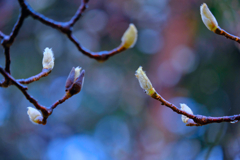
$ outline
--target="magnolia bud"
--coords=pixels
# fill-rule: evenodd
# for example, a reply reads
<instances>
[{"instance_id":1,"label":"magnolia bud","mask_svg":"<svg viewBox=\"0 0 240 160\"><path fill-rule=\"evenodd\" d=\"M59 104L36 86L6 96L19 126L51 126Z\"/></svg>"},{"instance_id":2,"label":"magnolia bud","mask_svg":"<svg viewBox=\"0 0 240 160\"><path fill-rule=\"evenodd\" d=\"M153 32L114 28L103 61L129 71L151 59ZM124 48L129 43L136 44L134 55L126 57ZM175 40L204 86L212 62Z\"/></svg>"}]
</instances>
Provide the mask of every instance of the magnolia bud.
<instances>
[{"instance_id":1,"label":"magnolia bud","mask_svg":"<svg viewBox=\"0 0 240 160\"><path fill-rule=\"evenodd\" d=\"M205 3L203 3L200 8L200 12L202 20L206 27L211 31L215 31L218 27L218 23L214 16L211 12L208 7Z\"/></svg>"},{"instance_id":2,"label":"magnolia bud","mask_svg":"<svg viewBox=\"0 0 240 160\"><path fill-rule=\"evenodd\" d=\"M41 124L43 120L43 116L42 115L37 109L30 107L28 107L28 109L27 113L29 116L30 121L34 124Z\"/></svg>"},{"instance_id":3,"label":"magnolia bud","mask_svg":"<svg viewBox=\"0 0 240 160\"><path fill-rule=\"evenodd\" d=\"M136 76L142 89L144 89L147 94L151 96L154 92L155 94L155 89L153 88L151 83L144 71L143 72L141 65L136 72L135 76Z\"/></svg>"},{"instance_id":4,"label":"magnolia bud","mask_svg":"<svg viewBox=\"0 0 240 160\"><path fill-rule=\"evenodd\" d=\"M66 92L70 93L71 96L78 93L79 92L80 92L84 82L84 77L85 71L78 67L76 68L73 67L67 79L66 84Z\"/></svg>"},{"instance_id":5,"label":"magnolia bud","mask_svg":"<svg viewBox=\"0 0 240 160\"><path fill-rule=\"evenodd\" d=\"M42 62L43 68L48 69L53 69L54 65L54 56L52 50L53 49L51 49L47 47L47 49L46 47L43 53L43 58Z\"/></svg>"},{"instance_id":6,"label":"magnolia bud","mask_svg":"<svg viewBox=\"0 0 240 160\"><path fill-rule=\"evenodd\" d=\"M190 114L193 114L192 110L185 104L180 104L181 108L181 110L186 112ZM181 116L183 122L186 123L188 123L189 118L183 115L182 114L182 118Z\"/></svg>"},{"instance_id":7,"label":"magnolia bud","mask_svg":"<svg viewBox=\"0 0 240 160\"><path fill-rule=\"evenodd\" d=\"M121 39L122 43L121 46L127 49L130 48L132 48L135 44L137 40L137 35L138 37L137 32L137 30L135 26L133 25L135 24L130 24L128 28L123 35Z\"/></svg>"}]
</instances>

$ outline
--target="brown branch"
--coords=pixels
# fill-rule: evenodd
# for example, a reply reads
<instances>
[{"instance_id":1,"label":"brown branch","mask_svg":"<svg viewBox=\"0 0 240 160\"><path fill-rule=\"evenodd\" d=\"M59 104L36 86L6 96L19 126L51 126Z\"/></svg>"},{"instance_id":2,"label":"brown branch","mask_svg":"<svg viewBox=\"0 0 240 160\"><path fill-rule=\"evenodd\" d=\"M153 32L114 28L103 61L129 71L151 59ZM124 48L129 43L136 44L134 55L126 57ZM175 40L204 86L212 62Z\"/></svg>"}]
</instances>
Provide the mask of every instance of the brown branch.
<instances>
[{"instance_id":1,"label":"brown branch","mask_svg":"<svg viewBox=\"0 0 240 160\"><path fill-rule=\"evenodd\" d=\"M51 69L47 69L43 68L43 70L38 74L34 76L30 77L26 79L18 79L17 82L23 84L29 84L33 82L37 81L43 77L49 76L48 75L51 71Z\"/></svg>"},{"instance_id":2,"label":"brown branch","mask_svg":"<svg viewBox=\"0 0 240 160\"><path fill-rule=\"evenodd\" d=\"M240 43L240 37L235 36L227 32L219 27L214 31L214 33L225 36L227 38L235 41L239 43Z\"/></svg>"},{"instance_id":3,"label":"brown branch","mask_svg":"<svg viewBox=\"0 0 240 160\"><path fill-rule=\"evenodd\" d=\"M104 51L96 52L92 52L85 48L81 46L81 45L77 39L72 35L72 28L73 26L81 16L84 11L86 10L89 0L83 0L81 1L81 5L75 14L72 18L72 19L67 22L58 22L46 17L43 15L33 10L25 0L19 0L20 4L22 7L22 8L26 9L26 12L30 14L30 16L37 20L38 20L44 24L56 29L67 35L67 36L71 42L72 41L75 44L79 51L91 58L95 59L99 61L104 61L108 59L110 57L127 49L120 47L120 46L110 51Z\"/></svg>"},{"instance_id":4,"label":"brown branch","mask_svg":"<svg viewBox=\"0 0 240 160\"><path fill-rule=\"evenodd\" d=\"M72 18L68 23L68 25L72 27L78 20L81 16L83 12L87 9L87 5L89 1L90 0L81 0L81 4L79 8L75 14Z\"/></svg>"},{"instance_id":5,"label":"brown branch","mask_svg":"<svg viewBox=\"0 0 240 160\"><path fill-rule=\"evenodd\" d=\"M110 51L93 52L92 52L81 46L81 45L77 39L71 34L69 34L67 35L70 40L75 44L79 51L80 51L84 54L91 58L93 58L99 61L104 61L108 59L110 57L127 49L125 49L125 48L120 45L120 46Z\"/></svg>"},{"instance_id":6,"label":"brown branch","mask_svg":"<svg viewBox=\"0 0 240 160\"><path fill-rule=\"evenodd\" d=\"M156 92L146 74L142 69L142 67L139 67L135 75L139 81L139 83L142 89L144 89L146 94L157 100L161 102L161 104L171 109L178 114L180 114L189 118L184 121L185 122L187 126L199 126L206 125L212 123L218 123L225 122L236 123L239 119L240 121L240 114L238 115L227 116L219 117L209 117L202 115L197 115L191 114L189 110L192 110L188 107L190 109L188 110L183 108L181 109L164 99L161 95Z\"/></svg>"},{"instance_id":7,"label":"brown branch","mask_svg":"<svg viewBox=\"0 0 240 160\"><path fill-rule=\"evenodd\" d=\"M206 125L212 123L230 122L234 123L235 122L240 120L240 114L236 115L228 116L217 117L213 117L207 116L209 117L202 115L196 115L190 114L184 111L177 107L173 104L164 99L163 97L156 92L155 93L151 95L151 97L161 102L162 104L171 109L175 112L179 114L183 115L189 118L194 121L188 121L190 122L186 124L189 126L199 126Z\"/></svg>"},{"instance_id":8,"label":"brown branch","mask_svg":"<svg viewBox=\"0 0 240 160\"><path fill-rule=\"evenodd\" d=\"M50 108L50 110L51 110L55 109L58 105L64 102L72 96L69 94L67 93L69 92L67 92L62 99L59 100L54 103Z\"/></svg>"}]
</instances>

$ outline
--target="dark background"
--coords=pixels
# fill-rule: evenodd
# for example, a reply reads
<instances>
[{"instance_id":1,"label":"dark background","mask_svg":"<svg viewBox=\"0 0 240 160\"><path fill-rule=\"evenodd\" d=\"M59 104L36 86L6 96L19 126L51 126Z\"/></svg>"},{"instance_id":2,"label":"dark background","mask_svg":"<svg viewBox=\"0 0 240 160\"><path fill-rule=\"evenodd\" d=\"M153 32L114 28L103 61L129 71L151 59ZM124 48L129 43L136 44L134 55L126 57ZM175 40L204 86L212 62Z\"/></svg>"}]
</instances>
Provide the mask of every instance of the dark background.
<instances>
[{"instance_id":1,"label":"dark background","mask_svg":"<svg viewBox=\"0 0 240 160\"><path fill-rule=\"evenodd\" d=\"M49 106L64 95L64 88L66 79L72 67L81 66L86 72L83 90L56 108L45 126L32 124L29 120L27 113L27 106L34 106L27 101L21 92L14 86L7 88L0 88L0 159L85 160L188 160L196 159L200 160L205 159L214 160L229 159L240 160L240 137L239 123L232 124L230 123L212 124L200 127L188 127L181 121L181 117L145 94L140 87L134 74L139 65L143 67L158 92L165 98L174 104L185 103L192 109L195 114L203 114L209 116L219 116L236 114L240 113L240 61L239 44L209 31L202 23L199 10L202 3L206 2L218 21L220 27L236 35L240 35L240 0L204 1L184 0L90 0L89 7L74 28L74 34L85 47L93 51L110 50L118 46L121 42L121 37L130 23L134 23L138 30L139 36L135 47L112 57L108 61L101 63L82 54L76 48L65 36L56 30L35 20L30 17L26 19L11 49L12 62L11 66L12 74L15 78L27 78L40 72L42 68L42 53L45 47L51 47L55 56L55 65L51 74L37 82L28 85L29 91L42 105ZM60 21L67 21L73 16L80 4L80 0L28 0L31 6L37 11L52 19ZM17 19L19 12L19 6L17 0L0 0L0 29L4 34L9 34ZM0 63L3 67L5 60L2 47L1 46Z\"/></svg>"}]
</instances>

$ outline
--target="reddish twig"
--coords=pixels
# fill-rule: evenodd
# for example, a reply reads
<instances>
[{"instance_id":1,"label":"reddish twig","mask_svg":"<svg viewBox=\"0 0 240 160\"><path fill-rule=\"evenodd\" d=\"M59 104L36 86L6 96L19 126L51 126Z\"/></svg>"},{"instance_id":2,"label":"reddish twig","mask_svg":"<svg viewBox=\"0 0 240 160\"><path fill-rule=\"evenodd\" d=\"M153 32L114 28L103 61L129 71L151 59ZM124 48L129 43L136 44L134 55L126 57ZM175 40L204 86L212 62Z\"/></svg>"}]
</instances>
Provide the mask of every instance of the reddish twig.
<instances>
[{"instance_id":1,"label":"reddish twig","mask_svg":"<svg viewBox=\"0 0 240 160\"><path fill-rule=\"evenodd\" d=\"M51 71L51 69L47 69L43 68L43 70L38 74L34 76L30 77L26 79L21 79L17 80L19 83L24 84L28 84L39 80L40 78L48 76L48 75Z\"/></svg>"},{"instance_id":2,"label":"reddish twig","mask_svg":"<svg viewBox=\"0 0 240 160\"><path fill-rule=\"evenodd\" d=\"M120 46L110 51L104 51L96 52L92 52L85 48L81 46L81 45L77 39L72 35L72 28L77 21L81 16L84 11L86 10L89 0L83 0L81 1L81 5L78 9L74 16L67 22L58 22L46 17L43 15L33 10L25 0L19 0L20 5L30 16L46 25L47 25L58 30L67 35L68 38L75 44L79 51L91 58L101 61L105 61L106 60L110 57L125 50L127 50L126 49Z\"/></svg>"},{"instance_id":3,"label":"reddish twig","mask_svg":"<svg viewBox=\"0 0 240 160\"><path fill-rule=\"evenodd\" d=\"M81 5L75 14L72 18L68 23L68 25L72 27L78 20L81 16L84 11L86 10L88 2L90 1L88 0L81 0Z\"/></svg>"},{"instance_id":4,"label":"reddish twig","mask_svg":"<svg viewBox=\"0 0 240 160\"><path fill-rule=\"evenodd\" d=\"M155 93L151 95L151 97L159 101L164 105L171 109L175 112L179 114L183 115L193 120L194 121L188 121L190 122L186 124L189 126L199 126L206 125L212 123L230 122L234 123L235 122L240 120L240 114L238 115L227 116L219 117L213 117L201 115L196 115L190 114L184 111L177 107L173 104L164 99L163 97L156 92Z\"/></svg>"},{"instance_id":5,"label":"reddish twig","mask_svg":"<svg viewBox=\"0 0 240 160\"><path fill-rule=\"evenodd\" d=\"M64 102L71 97L71 95L67 93L66 93L63 98L55 102L50 108L51 110L55 109L58 105Z\"/></svg>"},{"instance_id":6,"label":"reddish twig","mask_svg":"<svg viewBox=\"0 0 240 160\"><path fill-rule=\"evenodd\" d=\"M219 27L214 31L214 33L225 36L227 38L235 41L239 43L240 43L240 37L235 36L227 32Z\"/></svg>"},{"instance_id":7,"label":"reddish twig","mask_svg":"<svg viewBox=\"0 0 240 160\"><path fill-rule=\"evenodd\" d=\"M175 112L182 115L182 121L188 126L200 126L212 123L216 123L227 122L236 123L239 119L240 121L240 114L238 115L227 116L219 117L209 117L202 115L194 115L190 108L184 104L181 104L181 109L164 99L161 95L156 92L146 74L142 69L142 67L139 67L135 74L137 78L142 89L144 89L145 93L155 99L161 102L162 104L163 105L171 109Z\"/></svg>"},{"instance_id":8,"label":"reddish twig","mask_svg":"<svg viewBox=\"0 0 240 160\"><path fill-rule=\"evenodd\" d=\"M92 52L81 46L81 45L78 41L72 34L69 34L67 35L70 40L75 44L79 51L80 51L84 54L99 61L104 61L108 59L110 57L125 50L126 50L126 49L120 46L110 51L94 52Z\"/></svg>"}]
</instances>

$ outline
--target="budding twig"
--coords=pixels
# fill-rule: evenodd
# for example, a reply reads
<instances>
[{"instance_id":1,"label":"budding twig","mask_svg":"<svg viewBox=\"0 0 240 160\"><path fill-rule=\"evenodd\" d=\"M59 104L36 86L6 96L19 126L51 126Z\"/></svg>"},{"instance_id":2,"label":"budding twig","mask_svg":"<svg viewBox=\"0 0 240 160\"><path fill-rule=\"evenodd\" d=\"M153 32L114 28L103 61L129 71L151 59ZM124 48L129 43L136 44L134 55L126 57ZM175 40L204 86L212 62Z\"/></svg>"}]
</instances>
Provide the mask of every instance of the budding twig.
<instances>
[{"instance_id":1,"label":"budding twig","mask_svg":"<svg viewBox=\"0 0 240 160\"><path fill-rule=\"evenodd\" d=\"M141 87L145 90L146 94L147 94L153 98L161 102L161 104L171 109L178 114L180 114L184 116L183 119L187 126L199 126L206 125L212 123L217 123L226 122L235 123L239 121L240 119L240 114L236 115L219 117L209 117L202 115L194 115L192 112L188 111L192 109L186 109L185 110L183 106L182 109L179 108L173 104L164 99L161 95L156 92L154 88L150 85L151 83L147 76L146 76L145 72L143 72L141 67L139 67L139 68L136 72L136 76L138 79ZM141 78L141 77L145 77L143 81ZM152 92L147 92L147 90L151 91ZM189 119L185 118L188 117ZM149 86L151 87L146 87Z\"/></svg>"},{"instance_id":2,"label":"budding twig","mask_svg":"<svg viewBox=\"0 0 240 160\"><path fill-rule=\"evenodd\" d=\"M200 12L202 19L203 22L207 28L211 31L212 31L217 34L222 35L229 39L233 40L239 43L240 43L240 37L238 37L227 32L219 27L218 23L216 19L209 9L207 5L204 3L203 3L200 8Z\"/></svg>"}]
</instances>

